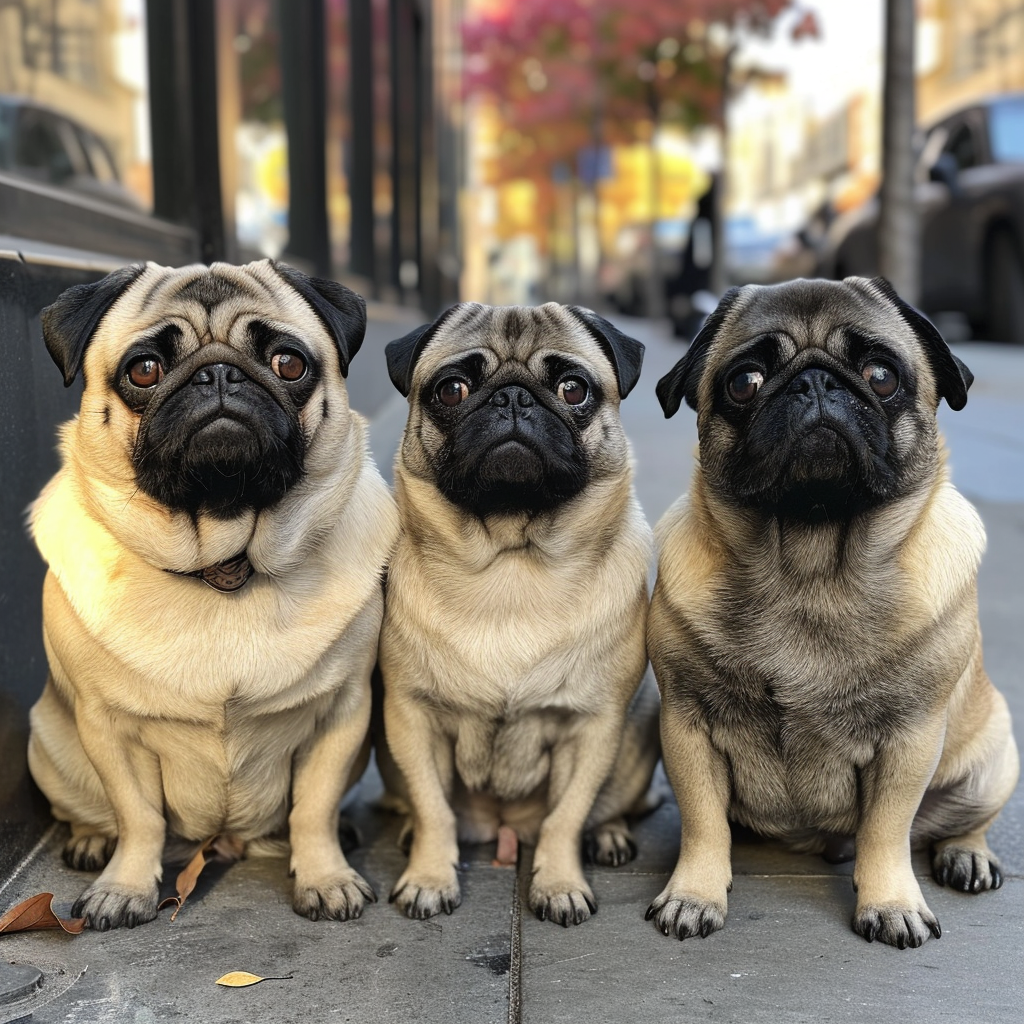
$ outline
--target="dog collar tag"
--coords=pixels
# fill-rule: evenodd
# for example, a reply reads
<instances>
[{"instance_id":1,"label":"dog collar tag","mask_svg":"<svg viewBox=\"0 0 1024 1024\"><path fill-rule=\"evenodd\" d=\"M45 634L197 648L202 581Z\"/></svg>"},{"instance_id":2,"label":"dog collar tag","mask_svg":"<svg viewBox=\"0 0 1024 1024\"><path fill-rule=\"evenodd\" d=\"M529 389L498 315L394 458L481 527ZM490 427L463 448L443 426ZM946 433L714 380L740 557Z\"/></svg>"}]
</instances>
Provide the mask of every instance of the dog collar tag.
<instances>
[{"instance_id":1,"label":"dog collar tag","mask_svg":"<svg viewBox=\"0 0 1024 1024\"><path fill-rule=\"evenodd\" d=\"M229 593L241 589L253 574L254 570L246 554L243 552L234 558L222 563L191 572L181 572L173 570L168 570L176 574L198 578L212 588L222 593Z\"/></svg>"},{"instance_id":2,"label":"dog collar tag","mask_svg":"<svg viewBox=\"0 0 1024 1024\"><path fill-rule=\"evenodd\" d=\"M199 576L208 585L219 592L231 592L239 590L247 582L254 572L251 564L244 552L243 553L232 560L200 570Z\"/></svg>"}]
</instances>

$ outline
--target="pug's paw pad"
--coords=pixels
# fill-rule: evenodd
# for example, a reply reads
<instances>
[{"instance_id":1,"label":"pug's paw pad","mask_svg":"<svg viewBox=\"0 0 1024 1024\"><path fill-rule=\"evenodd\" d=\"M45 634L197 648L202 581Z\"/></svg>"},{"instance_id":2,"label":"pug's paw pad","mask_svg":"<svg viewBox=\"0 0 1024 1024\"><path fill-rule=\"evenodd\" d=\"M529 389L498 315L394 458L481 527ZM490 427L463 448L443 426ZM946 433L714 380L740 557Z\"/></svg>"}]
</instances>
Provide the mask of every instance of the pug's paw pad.
<instances>
[{"instance_id":1,"label":"pug's paw pad","mask_svg":"<svg viewBox=\"0 0 1024 1024\"><path fill-rule=\"evenodd\" d=\"M295 912L314 921L322 919L345 921L359 918L367 901L376 903L376 894L370 885L356 872L351 869L346 873L311 884L300 884L297 880L293 895L293 908Z\"/></svg>"},{"instance_id":2,"label":"pug's paw pad","mask_svg":"<svg viewBox=\"0 0 1024 1024\"><path fill-rule=\"evenodd\" d=\"M656 927L666 936L674 936L681 940L697 936L705 938L714 932L723 928L726 920L726 909L724 905L695 896L683 895L676 896L662 892L652 903L644 916L648 920L653 919Z\"/></svg>"},{"instance_id":3,"label":"pug's paw pad","mask_svg":"<svg viewBox=\"0 0 1024 1024\"><path fill-rule=\"evenodd\" d=\"M132 928L157 918L158 894L156 883L147 891L97 881L72 905L71 916L77 918L85 918L89 928L99 931L122 927Z\"/></svg>"},{"instance_id":4,"label":"pug's paw pad","mask_svg":"<svg viewBox=\"0 0 1024 1024\"><path fill-rule=\"evenodd\" d=\"M581 924L597 912L597 904L593 892L585 883L580 886L568 885L540 885L535 881L531 886L529 896L529 907L541 921L550 920L564 927Z\"/></svg>"},{"instance_id":5,"label":"pug's paw pad","mask_svg":"<svg viewBox=\"0 0 1024 1024\"><path fill-rule=\"evenodd\" d=\"M591 863L604 866L619 867L633 860L637 854L637 845L628 828L623 824L608 823L597 828L585 836L584 847L586 858Z\"/></svg>"},{"instance_id":6,"label":"pug's paw pad","mask_svg":"<svg viewBox=\"0 0 1024 1024\"><path fill-rule=\"evenodd\" d=\"M1001 887L1003 880L1001 868L998 862L987 849L977 849L955 846L947 846L935 852L933 860L933 871L935 880L941 885L969 893L976 893Z\"/></svg>"},{"instance_id":7,"label":"pug's paw pad","mask_svg":"<svg viewBox=\"0 0 1024 1024\"><path fill-rule=\"evenodd\" d=\"M461 892L454 869L449 877L435 877L411 875L407 872L400 877L389 897L389 902L395 903L400 910L410 918L422 920L436 915L442 912L449 916L461 903Z\"/></svg>"},{"instance_id":8,"label":"pug's paw pad","mask_svg":"<svg viewBox=\"0 0 1024 1024\"><path fill-rule=\"evenodd\" d=\"M83 871L100 871L108 864L116 846L116 839L97 834L81 834L72 836L64 846L62 853L65 863L73 869Z\"/></svg>"},{"instance_id":9,"label":"pug's paw pad","mask_svg":"<svg viewBox=\"0 0 1024 1024\"><path fill-rule=\"evenodd\" d=\"M865 907L856 911L852 924L854 931L870 942L878 940L901 949L920 946L930 937L941 938L941 928L938 921L924 904L916 908L889 905Z\"/></svg>"}]
</instances>

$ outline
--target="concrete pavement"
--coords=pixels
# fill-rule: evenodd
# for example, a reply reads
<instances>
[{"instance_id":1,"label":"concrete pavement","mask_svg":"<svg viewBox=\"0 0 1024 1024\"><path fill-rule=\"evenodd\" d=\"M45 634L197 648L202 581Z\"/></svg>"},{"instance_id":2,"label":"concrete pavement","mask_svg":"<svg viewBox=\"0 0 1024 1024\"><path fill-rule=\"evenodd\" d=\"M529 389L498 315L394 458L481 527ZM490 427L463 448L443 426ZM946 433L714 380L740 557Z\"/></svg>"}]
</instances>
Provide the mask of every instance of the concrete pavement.
<instances>
[{"instance_id":1,"label":"concrete pavement","mask_svg":"<svg viewBox=\"0 0 1024 1024\"><path fill-rule=\"evenodd\" d=\"M452 916L413 923L382 901L353 923L309 922L293 914L284 861L249 861L205 875L176 922L161 918L137 930L70 936L48 933L0 937L3 960L37 965L46 975L40 991L17 1006L0 1007L0 1023L30 1011L37 1022L264 1021L402 1021L507 1022L698 1020L729 1022L902 1022L910 1018L984 1024L1019 1021L1024 998L1024 796L1020 788L989 835L1007 874L1002 890L974 897L952 892L933 884L923 859L917 865L926 897L943 925L943 939L904 951L862 941L848 926L854 903L849 868L783 852L771 844L743 841L734 846L735 881L727 927L705 940L667 940L642 917L675 862L679 817L671 800L637 827L641 855L623 869L588 869L601 909L591 921L566 930L522 913L515 891L528 880L529 850L516 870L491 866L492 847L465 848L464 903ZM990 537L981 577L981 613L988 671L1012 703L1019 744L1024 740L1024 630L1020 630L1024 566L1024 350L968 344L957 350L978 376L966 410L943 416L955 479L981 509ZM652 523L687 486L696 439L693 413L686 408L666 422L653 396L654 384L684 349L651 323L618 321L649 346L642 382L623 406L623 419L635 447L639 495ZM404 858L396 846L398 822L372 806L380 781L371 773L351 810L365 843L351 858L383 897L400 874ZM64 911L92 877L65 869L58 855L65 833L56 825L10 877L0 880L0 910L40 890L52 891ZM361 362L383 359L376 340L353 364L353 404L374 415L370 440L379 463L387 474L405 416L405 401L381 391L380 374L357 377ZM243 989L220 989L215 979L231 969L292 978Z\"/></svg>"}]
</instances>

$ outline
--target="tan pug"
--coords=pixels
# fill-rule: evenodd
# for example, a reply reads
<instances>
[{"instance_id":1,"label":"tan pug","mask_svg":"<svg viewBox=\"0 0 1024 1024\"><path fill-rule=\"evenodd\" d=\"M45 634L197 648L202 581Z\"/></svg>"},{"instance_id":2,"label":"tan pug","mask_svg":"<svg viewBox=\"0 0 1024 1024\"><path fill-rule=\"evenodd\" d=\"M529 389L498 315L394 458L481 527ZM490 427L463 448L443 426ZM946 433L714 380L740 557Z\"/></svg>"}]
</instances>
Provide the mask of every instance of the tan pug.
<instances>
[{"instance_id":1,"label":"tan pug","mask_svg":"<svg viewBox=\"0 0 1024 1024\"><path fill-rule=\"evenodd\" d=\"M588 310L550 303L539 308L456 305L438 320L387 346L390 376L411 405L394 472L403 532L389 571L380 656L385 688L384 715L388 745L405 781L388 780L403 790L412 809L412 847L408 865L390 896L410 917L426 917L459 906L458 838L487 842L504 824L526 842L537 842L528 903L537 915L565 925L586 920L597 906L581 865L581 835L586 831L595 861L622 864L636 854L623 815L643 805L657 757L657 692L651 678L642 686L647 661L644 642L652 536L634 494L629 446L617 410L639 376L643 347Z\"/></svg>"},{"instance_id":2,"label":"tan pug","mask_svg":"<svg viewBox=\"0 0 1024 1024\"><path fill-rule=\"evenodd\" d=\"M683 831L678 866L647 914L666 935L706 935L724 925L731 879L729 818L807 852L856 848L854 930L902 948L941 934L911 867L910 846L931 844L936 880L969 892L999 887L1002 876L984 834L1016 784L1018 760L1006 704L984 673L975 587L985 536L978 514L950 483L935 415L940 399L961 410L973 377L927 320L898 298L884 279L848 278L845 282L809 281L730 290L686 354L656 389L668 417L684 399L697 410L700 451L692 488L658 523L659 571L648 627L649 650L663 696L662 738L666 767L679 802Z\"/></svg>"},{"instance_id":3,"label":"tan pug","mask_svg":"<svg viewBox=\"0 0 1024 1024\"><path fill-rule=\"evenodd\" d=\"M368 455L365 420L349 408L343 377L364 336L366 304L351 291L268 260L243 266L127 267L94 284L72 288L42 313L45 342L69 385L81 369L86 382L79 415L61 428L62 467L31 508L31 531L49 568L44 587L44 631L51 676L31 715L30 768L58 818L72 825L64 857L73 868L103 871L72 908L96 929L133 925L155 917L165 840L197 844L216 834L231 835L257 852L290 838L295 911L312 918L357 918L373 890L347 863L338 841L338 806L346 785L362 771L382 602L381 574L398 532L394 502Z\"/></svg>"}]
</instances>

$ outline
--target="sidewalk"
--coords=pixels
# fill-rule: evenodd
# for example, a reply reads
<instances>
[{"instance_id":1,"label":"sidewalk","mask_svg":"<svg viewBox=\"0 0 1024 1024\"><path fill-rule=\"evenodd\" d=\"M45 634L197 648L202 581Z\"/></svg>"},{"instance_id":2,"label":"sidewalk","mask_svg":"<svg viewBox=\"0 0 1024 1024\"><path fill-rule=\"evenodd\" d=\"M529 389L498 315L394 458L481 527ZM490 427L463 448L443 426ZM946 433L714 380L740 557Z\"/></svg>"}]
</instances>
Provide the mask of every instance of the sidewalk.
<instances>
[{"instance_id":1,"label":"sidewalk","mask_svg":"<svg viewBox=\"0 0 1024 1024\"><path fill-rule=\"evenodd\" d=\"M769 844L739 842L733 849L735 879L726 929L702 941L665 939L642 915L676 861L679 817L671 800L638 826L639 858L621 869L589 868L600 912L582 926L566 929L534 919L515 897L529 881L529 850L516 870L491 866L492 847L464 848L463 905L451 916L411 922L385 901L402 868L397 819L373 808L380 784L374 773L363 782L352 814L365 842L350 858L382 897L357 922L310 922L293 914L285 861L249 861L205 874L175 923L165 910L157 921L134 930L71 936L41 933L0 937L3 960L33 964L46 974L42 989L18 1008L0 1006L0 1023L30 1011L34 1022L268 1021L436 1022L619 1022L649 1021L902 1023L910 1019L985 1024L1019 1022L1024 998L1024 792L1020 788L989 835L1007 876L1002 890L974 897L952 892L932 883L925 860L916 862L926 897L942 923L943 937L913 951L866 943L848 927L854 901L848 865L833 867L816 858L788 854ZM989 673L1011 702L1020 743L1024 737L1024 632L1020 629L1024 572L1024 390L1024 350L967 345L958 351L979 377L966 411L944 417L956 479L979 505L990 535L981 581L981 610ZM693 413L686 408L666 423L653 396L654 383L682 353L682 347L648 324L619 321L649 345L642 381L622 409L636 452L639 496L652 522L687 487L696 437ZM64 912L92 877L66 869L59 857L64 828L55 825L15 875L0 883L0 910L38 891L52 891ZM405 401L356 376L357 356L350 381L355 406L373 414L371 445L386 476L405 417ZM294 978L241 989L218 988L214 980L231 970ZM173 892L173 871L163 885Z\"/></svg>"}]
</instances>

